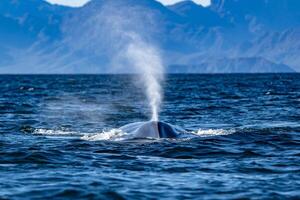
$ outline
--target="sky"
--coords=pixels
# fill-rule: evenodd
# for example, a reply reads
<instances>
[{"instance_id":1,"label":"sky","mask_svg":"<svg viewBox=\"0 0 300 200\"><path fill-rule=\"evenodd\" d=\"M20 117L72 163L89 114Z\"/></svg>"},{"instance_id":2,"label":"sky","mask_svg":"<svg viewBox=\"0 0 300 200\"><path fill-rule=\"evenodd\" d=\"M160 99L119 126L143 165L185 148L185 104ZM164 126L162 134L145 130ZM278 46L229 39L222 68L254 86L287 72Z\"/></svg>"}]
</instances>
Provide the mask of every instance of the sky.
<instances>
[{"instance_id":1,"label":"sky","mask_svg":"<svg viewBox=\"0 0 300 200\"><path fill-rule=\"evenodd\" d=\"M90 0L45 0L51 3L60 4L62 5L75 6L75 7L84 5L85 3L89 1ZM176 3L181 1L183 0L157 0L166 5L168 5ZM196 3L200 4L204 6L208 6L210 4L210 0L192 0Z\"/></svg>"}]
</instances>

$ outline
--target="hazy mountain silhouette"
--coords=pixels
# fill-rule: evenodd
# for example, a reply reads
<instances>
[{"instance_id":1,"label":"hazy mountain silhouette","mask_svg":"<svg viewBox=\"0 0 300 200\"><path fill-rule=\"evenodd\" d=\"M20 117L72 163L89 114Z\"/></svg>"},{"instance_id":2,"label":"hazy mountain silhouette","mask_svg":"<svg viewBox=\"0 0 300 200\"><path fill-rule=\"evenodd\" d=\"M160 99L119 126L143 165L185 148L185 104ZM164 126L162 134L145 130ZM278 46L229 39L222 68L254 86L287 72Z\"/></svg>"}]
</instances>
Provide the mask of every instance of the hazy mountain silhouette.
<instances>
[{"instance_id":1,"label":"hazy mountain silhouette","mask_svg":"<svg viewBox=\"0 0 300 200\"><path fill-rule=\"evenodd\" d=\"M222 19L218 13L204 7L195 3L192 1L186 0L170 6L168 6L168 8L177 14L184 18L184 20L192 25L197 26L211 27L216 26L224 26L228 23L226 21Z\"/></svg>"},{"instance_id":2,"label":"hazy mountain silhouette","mask_svg":"<svg viewBox=\"0 0 300 200\"><path fill-rule=\"evenodd\" d=\"M190 1L184 1L167 7L153 0L94 0L80 8L71 8L62 6L52 5L42 0L0 0L0 73L93 73L114 72L110 67L115 64L112 59L116 54L120 54L119 49L120 41L124 41L124 35L134 32L141 36L146 42L160 47L165 64L169 66L169 72L215 73L256 72L283 72L300 71L300 25L300 1L296 0L212 0L211 6L205 8Z\"/></svg>"}]
</instances>

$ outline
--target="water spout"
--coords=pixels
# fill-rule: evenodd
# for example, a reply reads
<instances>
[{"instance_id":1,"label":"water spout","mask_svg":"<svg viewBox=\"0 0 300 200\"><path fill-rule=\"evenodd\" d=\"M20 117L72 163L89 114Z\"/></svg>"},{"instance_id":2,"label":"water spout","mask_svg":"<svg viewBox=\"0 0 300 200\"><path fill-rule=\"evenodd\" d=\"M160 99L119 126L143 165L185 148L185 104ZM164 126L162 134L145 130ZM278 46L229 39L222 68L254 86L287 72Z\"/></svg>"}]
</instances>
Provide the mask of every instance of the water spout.
<instances>
[{"instance_id":1,"label":"water spout","mask_svg":"<svg viewBox=\"0 0 300 200\"><path fill-rule=\"evenodd\" d=\"M148 99L149 105L151 109L152 114L151 121L159 121L159 113L162 100L162 92L161 83L163 80L164 68L159 54L156 48L155 48L150 44L145 43L138 35L131 34L131 41L128 46L126 53L126 55L130 63L136 70L140 76L140 79L143 84Z\"/></svg>"}]
</instances>

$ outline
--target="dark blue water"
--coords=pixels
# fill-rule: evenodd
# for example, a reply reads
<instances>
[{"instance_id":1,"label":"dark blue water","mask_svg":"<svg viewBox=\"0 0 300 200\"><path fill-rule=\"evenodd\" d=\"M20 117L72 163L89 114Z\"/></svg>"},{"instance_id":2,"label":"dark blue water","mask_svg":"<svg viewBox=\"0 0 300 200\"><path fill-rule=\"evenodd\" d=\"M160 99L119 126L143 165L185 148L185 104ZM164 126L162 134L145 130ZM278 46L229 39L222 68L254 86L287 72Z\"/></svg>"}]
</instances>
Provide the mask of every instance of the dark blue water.
<instances>
[{"instance_id":1,"label":"dark blue water","mask_svg":"<svg viewBox=\"0 0 300 200\"><path fill-rule=\"evenodd\" d=\"M118 141L101 139L101 134L112 134L111 130L129 123L148 120L150 112L142 89L135 82L136 76L8 76L4 75L0 76L0 199L158 199L300 199L300 74L254 75L236 75L176 75L168 76L164 84L165 94L160 119L194 133L198 137L182 140L162 140L146 139ZM90 141L86 136L97 135L96 139Z\"/></svg>"}]
</instances>

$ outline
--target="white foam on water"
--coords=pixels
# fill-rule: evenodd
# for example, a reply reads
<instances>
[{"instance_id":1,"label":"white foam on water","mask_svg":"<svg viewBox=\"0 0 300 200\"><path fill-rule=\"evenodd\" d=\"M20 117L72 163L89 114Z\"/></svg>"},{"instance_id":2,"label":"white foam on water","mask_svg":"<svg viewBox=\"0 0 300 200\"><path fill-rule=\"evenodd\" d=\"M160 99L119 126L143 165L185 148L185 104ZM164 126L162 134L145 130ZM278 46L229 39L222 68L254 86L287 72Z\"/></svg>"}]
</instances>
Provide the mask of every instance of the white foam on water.
<instances>
[{"instance_id":1,"label":"white foam on water","mask_svg":"<svg viewBox=\"0 0 300 200\"><path fill-rule=\"evenodd\" d=\"M87 133L71 131L57 130L45 129L39 128L41 129L35 129L33 133L35 135L41 135L53 137L64 137L68 136L73 137L78 137L83 140L92 141L110 140L114 141L118 141L126 139L128 139L128 134L119 129L112 129L108 131L106 131L95 133Z\"/></svg>"},{"instance_id":2,"label":"white foam on water","mask_svg":"<svg viewBox=\"0 0 300 200\"><path fill-rule=\"evenodd\" d=\"M41 129L35 129L33 133L33 134L42 135L51 135L49 136L53 135L55 136L62 135L64 136L69 135L78 135L79 133L71 131L57 130L45 129L39 128Z\"/></svg>"},{"instance_id":3,"label":"white foam on water","mask_svg":"<svg viewBox=\"0 0 300 200\"><path fill-rule=\"evenodd\" d=\"M83 140L90 141L122 141L135 138L135 132L127 132L123 130L119 129L111 129L107 131L105 131L94 133L86 133L71 131L60 130L42 129L37 129L35 130L34 130L33 134L38 135L43 135L53 137L68 137L66 136L75 137L73 136L78 137ZM180 140L185 139L183 140L191 139L199 137L205 137L224 136L232 134L235 132L233 129L198 129L200 130L190 132L184 131L182 133L179 137L178 139ZM138 127L142 123L135 123L137 124L132 124Z\"/></svg>"},{"instance_id":4,"label":"white foam on water","mask_svg":"<svg viewBox=\"0 0 300 200\"><path fill-rule=\"evenodd\" d=\"M92 134L87 134L81 137L82 140L93 141L103 141L109 140L116 141L120 141L126 139L123 137L127 135L127 134L119 129L112 129L110 130L105 132Z\"/></svg>"},{"instance_id":5,"label":"white foam on water","mask_svg":"<svg viewBox=\"0 0 300 200\"><path fill-rule=\"evenodd\" d=\"M200 129L196 131L192 131L192 134L197 135L195 136L205 137L220 136L225 135L229 135L234 133L235 131L231 129L227 130L223 129Z\"/></svg>"}]
</instances>

